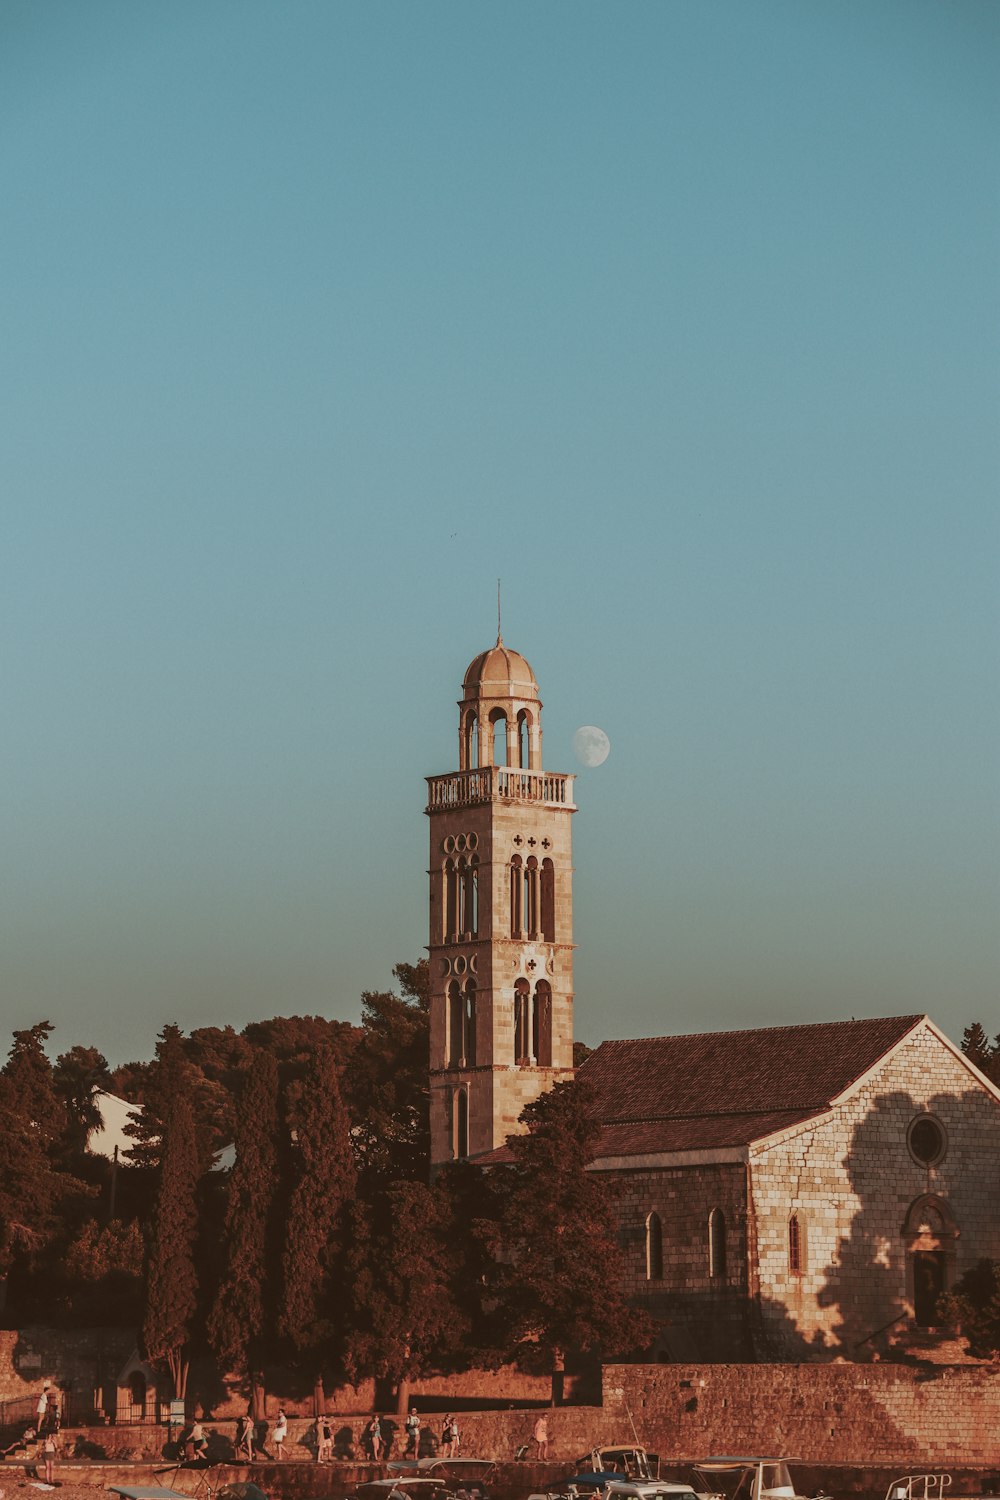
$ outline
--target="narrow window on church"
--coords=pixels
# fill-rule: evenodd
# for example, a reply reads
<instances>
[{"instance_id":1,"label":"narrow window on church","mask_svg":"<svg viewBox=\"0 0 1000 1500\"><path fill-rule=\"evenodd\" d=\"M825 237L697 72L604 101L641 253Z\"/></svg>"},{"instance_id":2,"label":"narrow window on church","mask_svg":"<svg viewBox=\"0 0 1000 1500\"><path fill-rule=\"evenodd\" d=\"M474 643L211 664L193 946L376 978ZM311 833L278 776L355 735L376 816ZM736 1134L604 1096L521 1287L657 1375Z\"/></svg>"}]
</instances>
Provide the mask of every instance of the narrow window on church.
<instances>
[{"instance_id":1,"label":"narrow window on church","mask_svg":"<svg viewBox=\"0 0 1000 1500\"><path fill-rule=\"evenodd\" d=\"M465 1067L476 1067L476 986L474 980L468 980L466 987L466 991L464 999L463 1018L464 1051Z\"/></svg>"},{"instance_id":2,"label":"narrow window on church","mask_svg":"<svg viewBox=\"0 0 1000 1500\"><path fill-rule=\"evenodd\" d=\"M530 1062L529 1048L530 1044L530 1019L529 1012L530 998L528 980L520 979L515 982L514 1005L514 1060L516 1065L524 1065Z\"/></svg>"},{"instance_id":3,"label":"narrow window on church","mask_svg":"<svg viewBox=\"0 0 1000 1500\"><path fill-rule=\"evenodd\" d=\"M458 928L458 895L456 866L453 860L448 860L445 866L445 926L444 938L447 943L455 940Z\"/></svg>"},{"instance_id":4,"label":"narrow window on church","mask_svg":"<svg viewBox=\"0 0 1000 1500\"><path fill-rule=\"evenodd\" d=\"M714 1208L710 1215L709 1222L709 1252L710 1274L711 1278L724 1279L727 1273L727 1256L725 1216L720 1208Z\"/></svg>"},{"instance_id":5,"label":"narrow window on church","mask_svg":"<svg viewBox=\"0 0 1000 1500\"><path fill-rule=\"evenodd\" d=\"M492 727L492 763L497 766L507 766L507 719L502 710L495 709L489 714Z\"/></svg>"},{"instance_id":6,"label":"narrow window on church","mask_svg":"<svg viewBox=\"0 0 1000 1500\"><path fill-rule=\"evenodd\" d=\"M531 718L528 710L522 709L517 714L518 766L523 769L528 768L530 756L529 745L529 732L528 727L531 722Z\"/></svg>"},{"instance_id":7,"label":"narrow window on church","mask_svg":"<svg viewBox=\"0 0 1000 1500\"><path fill-rule=\"evenodd\" d=\"M545 858L542 863L540 884L541 914L541 934L544 941L555 942L555 894L554 867L551 859Z\"/></svg>"},{"instance_id":8,"label":"narrow window on church","mask_svg":"<svg viewBox=\"0 0 1000 1500\"><path fill-rule=\"evenodd\" d=\"M478 857L472 856L466 874L466 930L470 936L474 937L478 936Z\"/></svg>"},{"instance_id":9,"label":"narrow window on church","mask_svg":"<svg viewBox=\"0 0 1000 1500\"><path fill-rule=\"evenodd\" d=\"M458 982L453 980L448 988L448 1066L455 1068L462 1067L464 1034L463 1004Z\"/></svg>"},{"instance_id":10,"label":"narrow window on church","mask_svg":"<svg viewBox=\"0 0 1000 1500\"><path fill-rule=\"evenodd\" d=\"M512 938L520 938L522 934L522 863L520 855L514 855L511 861L510 874L511 879L510 902L510 934Z\"/></svg>"},{"instance_id":11,"label":"narrow window on church","mask_svg":"<svg viewBox=\"0 0 1000 1500\"><path fill-rule=\"evenodd\" d=\"M793 1212L788 1222L788 1268L790 1273L794 1275L802 1274L804 1270L804 1242L803 1227L798 1214Z\"/></svg>"},{"instance_id":12,"label":"narrow window on church","mask_svg":"<svg viewBox=\"0 0 1000 1500\"><path fill-rule=\"evenodd\" d=\"M468 931L467 921L468 917L467 903L468 899L468 873L466 860L463 858L458 861L457 880L457 912L456 935L459 939Z\"/></svg>"},{"instance_id":13,"label":"narrow window on church","mask_svg":"<svg viewBox=\"0 0 1000 1500\"><path fill-rule=\"evenodd\" d=\"M654 1211L649 1214L646 1220L646 1280L651 1281L663 1280L662 1226L659 1215Z\"/></svg>"},{"instance_id":14,"label":"narrow window on church","mask_svg":"<svg viewBox=\"0 0 1000 1500\"><path fill-rule=\"evenodd\" d=\"M465 1088L458 1090L456 1106L456 1154L459 1159L466 1159L469 1154L469 1117L468 1094Z\"/></svg>"},{"instance_id":15,"label":"narrow window on church","mask_svg":"<svg viewBox=\"0 0 1000 1500\"><path fill-rule=\"evenodd\" d=\"M535 1062L542 1067L552 1067L551 988L547 981L541 979L536 985L533 1000L532 1033L532 1045Z\"/></svg>"},{"instance_id":16,"label":"narrow window on church","mask_svg":"<svg viewBox=\"0 0 1000 1500\"><path fill-rule=\"evenodd\" d=\"M527 861L525 869L523 919L526 935L534 940L538 935L538 872L537 859L532 856Z\"/></svg>"}]
</instances>

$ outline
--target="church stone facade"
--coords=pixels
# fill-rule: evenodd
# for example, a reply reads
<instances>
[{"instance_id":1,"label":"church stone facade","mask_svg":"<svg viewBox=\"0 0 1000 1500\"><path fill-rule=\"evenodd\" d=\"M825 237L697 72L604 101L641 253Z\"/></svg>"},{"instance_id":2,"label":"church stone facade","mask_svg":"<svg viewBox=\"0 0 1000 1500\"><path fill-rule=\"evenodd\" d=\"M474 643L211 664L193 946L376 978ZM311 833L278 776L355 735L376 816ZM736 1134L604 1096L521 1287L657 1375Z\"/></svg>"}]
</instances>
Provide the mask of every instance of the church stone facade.
<instances>
[{"instance_id":1,"label":"church stone facade","mask_svg":"<svg viewBox=\"0 0 1000 1500\"><path fill-rule=\"evenodd\" d=\"M982 1256L1000 1260L1000 1093L925 1016L913 1016L603 1043L580 1069L593 1088L602 1129L592 1170L615 1176L627 1292L652 1313L657 1330L653 1356L669 1360L870 1359L917 1330L935 1327L937 1297ZM541 699L529 664L499 640L470 664L459 701L459 770L429 779L432 1169L459 1158L499 1164L523 1106L572 1073L572 776L542 770Z\"/></svg>"}]
</instances>

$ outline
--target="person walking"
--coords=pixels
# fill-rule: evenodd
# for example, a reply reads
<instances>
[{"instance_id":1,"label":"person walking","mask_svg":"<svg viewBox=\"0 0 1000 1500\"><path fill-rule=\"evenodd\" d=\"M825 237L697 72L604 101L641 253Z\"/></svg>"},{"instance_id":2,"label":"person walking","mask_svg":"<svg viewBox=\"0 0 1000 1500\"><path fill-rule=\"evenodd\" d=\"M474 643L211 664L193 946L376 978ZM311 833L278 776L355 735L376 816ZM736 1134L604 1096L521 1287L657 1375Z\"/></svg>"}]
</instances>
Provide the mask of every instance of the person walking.
<instances>
[{"instance_id":1,"label":"person walking","mask_svg":"<svg viewBox=\"0 0 1000 1500\"><path fill-rule=\"evenodd\" d=\"M333 1462L333 1434L329 1419L325 1416L317 1420L317 1462Z\"/></svg>"},{"instance_id":2,"label":"person walking","mask_svg":"<svg viewBox=\"0 0 1000 1500\"><path fill-rule=\"evenodd\" d=\"M248 1463L254 1463L254 1424L251 1416L248 1412L242 1416L237 1423L235 1447L235 1454L237 1459L242 1458Z\"/></svg>"},{"instance_id":3,"label":"person walking","mask_svg":"<svg viewBox=\"0 0 1000 1500\"><path fill-rule=\"evenodd\" d=\"M459 1458L461 1455L461 1443L460 1430L456 1418L452 1414L451 1421L451 1432L450 1436L451 1448L451 1458Z\"/></svg>"},{"instance_id":4,"label":"person walking","mask_svg":"<svg viewBox=\"0 0 1000 1500\"><path fill-rule=\"evenodd\" d=\"M280 1405L272 1434L275 1447L275 1458L279 1461L285 1461L284 1444L287 1437L287 1418L283 1409Z\"/></svg>"},{"instance_id":5,"label":"person walking","mask_svg":"<svg viewBox=\"0 0 1000 1500\"><path fill-rule=\"evenodd\" d=\"M381 1428L378 1415L374 1413L364 1430L364 1437L371 1454L373 1462L378 1463L381 1455Z\"/></svg>"},{"instance_id":6,"label":"person walking","mask_svg":"<svg viewBox=\"0 0 1000 1500\"><path fill-rule=\"evenodd\" d=\"M416 1460L419 1456L419 1450L421 1423L419 1416L415 1407L411 1407L405 1422L406 1436L406 1445L404 1453L404 1458L411 1456Z\"/></svg>"},{"instance_id":7,"label":"person walking","mask_svg":"<svg viewBox=\"0 0 1000 1500\"><path fill-rule=\"evenodd\" d=\"M46 1382L39 1396L36 1407L36 1429L40 1435L44 1432L48 1405L49 1386Z\"/></svg>"},{"instance_id":8,"label":"person walking","mask_svg":"<svg viewBox=\"0 0 1000 1500\"><path fill-rule=\"evenodd\" d=\"M452 1415L448 1413L445 1417L442 1429L441 1448L441 1456L444 1458L452 1458L452 1439L451 1435L452 1425Z\"/></svg>"},{"instance_id":9,"label":"person walking","mask_svg":"<svg viewBox=\"0 0 1000 1500\"><path fill-rule=\"evenodd\" d=\"M533 1430L533 1436L536 1447L536 1456L539 1461L547 1461L548 1453L548 1432L547 1419L546 1415L540 1415L535 1422Z\"/></svg>"},{"instance_id":10,"label":"person walking","mask_svg":"<svg viewBox=\"0 0 1000 1500\"><path fill-rule=\"evenodd\" d=\"M207 1442L201 1422L197 1420L192 1425L189 1440L189 1444L193 1458L197 1461L204 1457L207 1446Z\"/></svg>"}]
</instances>

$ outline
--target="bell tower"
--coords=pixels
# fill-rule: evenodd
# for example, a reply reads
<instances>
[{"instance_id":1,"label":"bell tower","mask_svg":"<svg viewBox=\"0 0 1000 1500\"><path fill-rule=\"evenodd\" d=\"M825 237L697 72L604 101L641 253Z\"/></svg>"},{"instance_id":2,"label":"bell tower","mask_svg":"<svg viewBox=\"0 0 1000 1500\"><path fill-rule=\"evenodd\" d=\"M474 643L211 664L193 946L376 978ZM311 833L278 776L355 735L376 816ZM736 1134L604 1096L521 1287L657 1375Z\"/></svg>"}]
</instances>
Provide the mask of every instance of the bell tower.
<instances>
[{"instance_id":1,"label":"bell tower","mask_svg":"<svg viewBox=\"0 0 1000 1500\"><path fill-rule=\"evenodd\" d=\"M498 632L497 645L476 657L465 674L459 708L459 771L427 778L430 831L430 1119L432 1172L451 1160L483 1156L519 1130L518 1118L525 1105L572 1073L573 964L571 823L574 777L542 770L541 701L532 669L521 655L505 646Z\"/></svg>"}]
</instances>

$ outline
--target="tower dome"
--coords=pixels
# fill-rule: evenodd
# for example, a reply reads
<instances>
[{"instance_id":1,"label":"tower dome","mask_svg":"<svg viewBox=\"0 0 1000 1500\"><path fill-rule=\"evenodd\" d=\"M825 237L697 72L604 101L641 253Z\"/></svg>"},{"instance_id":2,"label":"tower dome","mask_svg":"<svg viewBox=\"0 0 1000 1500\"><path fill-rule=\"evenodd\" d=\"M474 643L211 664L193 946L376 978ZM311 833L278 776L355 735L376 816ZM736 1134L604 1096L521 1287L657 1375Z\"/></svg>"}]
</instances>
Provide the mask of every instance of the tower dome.
<instances>
[{"instance_id":1,"label":"tower dome","mask_svg":"<svg viewBox=\"0 0 1000 1500\"><path fill-rule=\"evenodd\" d=\"M477 656L470 664L463 679L464 697L538 699L538 685L530 665L521 654L505 646L499 636L496 645Z\"/></svg>"}]
</instances>

